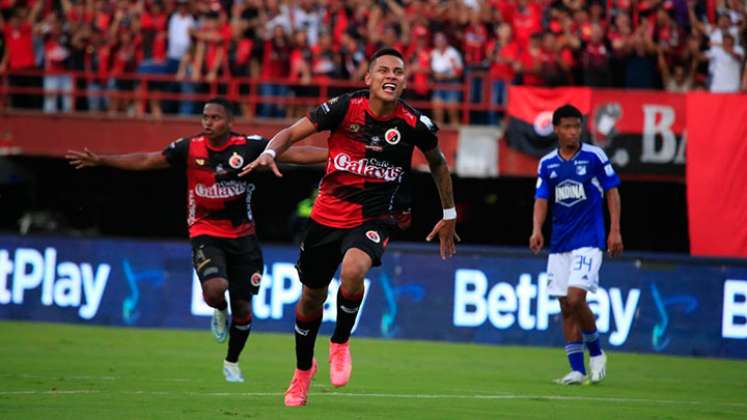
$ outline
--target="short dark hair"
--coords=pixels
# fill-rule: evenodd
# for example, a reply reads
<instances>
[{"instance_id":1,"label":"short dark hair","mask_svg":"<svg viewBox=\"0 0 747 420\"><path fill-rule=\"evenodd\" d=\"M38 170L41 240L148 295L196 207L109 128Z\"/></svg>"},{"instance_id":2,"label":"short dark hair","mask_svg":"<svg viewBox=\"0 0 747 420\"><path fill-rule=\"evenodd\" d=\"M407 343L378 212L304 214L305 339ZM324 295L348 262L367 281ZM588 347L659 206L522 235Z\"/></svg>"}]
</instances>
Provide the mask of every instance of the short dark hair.
<instances>
[{"instance_id":1,"label":"short dark hair","mask_svg":"<svg viewBox=\"0 0 747 420\"><path fill-rule=\"evenodd\" d=\"M369 62L369 69L373 64L379 57L386 56L394 56L400 59L404 62L404 58L400 51L394 48L389 47L385 47L378 50L370 57Z\"/></svg>"},{"instance_id":2,"label":"short dark hair","mask_svg":"<svg viewBox=\"0 0 747 420\"><path fill-rule=\"evenodd\" d=\"M562 118L575 118L582 119L583 116L579 109L570 104L566 104L556 109L553 113L552 122L555 127L561 123Z\"/></svg>"},{"instance_id":3,"label":"short dark hair","mask_svg":"<svg viewBox=\"0 0 747 420\"><path fill-rule=\"evenodd\" d=\"M224 108L227 117L231 118L233 114L233 104L227 99L223 97L214 97L205 102L205 105L212 104L220 105Z\"/></svg>"}]
</instances>

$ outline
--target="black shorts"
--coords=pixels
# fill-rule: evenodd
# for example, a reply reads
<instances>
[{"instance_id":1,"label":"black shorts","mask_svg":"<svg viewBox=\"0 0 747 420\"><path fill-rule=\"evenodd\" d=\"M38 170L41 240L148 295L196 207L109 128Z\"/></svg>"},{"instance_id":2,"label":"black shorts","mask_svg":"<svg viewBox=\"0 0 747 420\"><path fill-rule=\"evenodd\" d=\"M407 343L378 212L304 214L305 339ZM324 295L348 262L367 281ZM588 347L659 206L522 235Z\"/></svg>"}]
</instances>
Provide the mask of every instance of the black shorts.
<instances>
[{"instance_id":1,"label":"black shorts","mask_svg":"<svg viewBox=\"0 0 747 420\"><path fill-rule=\"evenodd\" d=\"M192 247L193 265L202 284L210 279L219 277L227 279L229 283L229 290L231 299L249 299L258 292L263 272L263 258L257 238L253 235L231 239L202 235L191 239Z\"/></svg>"},{"instance_id":2,"label":"black shorts","mask_svg":"<svg viewBox=\"0 0 747 420\"><path fill-rule=\"evenodd\" d=\"M310 288L317 289L327 287L331 281L347 250L353 248L359 249L370 256L374 267L379 266L390 237L395 225L384 221L373 221L354 228L344 229L329 227L310 220L304 239L300 247L300 254L296 267L298 271L300 282Z\"/></svg>"}]
</instances>

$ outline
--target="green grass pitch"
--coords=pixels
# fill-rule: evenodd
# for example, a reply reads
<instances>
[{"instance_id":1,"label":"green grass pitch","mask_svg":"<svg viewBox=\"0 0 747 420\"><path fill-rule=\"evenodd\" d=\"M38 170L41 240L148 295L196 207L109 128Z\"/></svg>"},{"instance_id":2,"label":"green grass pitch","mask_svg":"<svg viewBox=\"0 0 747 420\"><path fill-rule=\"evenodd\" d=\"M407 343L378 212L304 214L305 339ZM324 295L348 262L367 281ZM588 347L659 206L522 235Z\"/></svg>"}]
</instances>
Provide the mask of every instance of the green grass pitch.
<instances>
[{"instance_id":1,"label":"green grass pitch","mask_svg":"<svg viewBox=\"0 0 747 420\"><path fill-rule=\"evenodd\" d=\"M747 418L747 361L705 359L610 352L607 380L598 385L563 387L550 382L567 371L563 349L452 344L431 342L377 340L354 338L351 345L354 363L350 385L336 390L329 383L327 357L327 337L320 337L316 348L320 369L313 384L309 404L302 408L284 408L281 400L294 368L293 335L253 333L240 361L247 381L242 384L225 384L221 371L226 344L216 344L208 331L114 328L0 321L0 418L5 419L269 419L510 419L519 418L562 419L652 418L663 419Z\"/></svg>"}]
</instances>

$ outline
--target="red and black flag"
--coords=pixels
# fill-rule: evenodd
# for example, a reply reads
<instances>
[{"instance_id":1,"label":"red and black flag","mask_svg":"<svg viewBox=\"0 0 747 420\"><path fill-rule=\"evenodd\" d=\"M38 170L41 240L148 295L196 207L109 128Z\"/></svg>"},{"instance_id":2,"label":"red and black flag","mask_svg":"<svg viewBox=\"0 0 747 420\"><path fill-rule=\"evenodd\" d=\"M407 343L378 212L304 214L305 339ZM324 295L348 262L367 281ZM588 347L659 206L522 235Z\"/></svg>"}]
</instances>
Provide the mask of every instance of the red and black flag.
<instances>
[{"instance_id":1,"label":"red and black flag","mask_svg":"<svg viewBox=\"0 0 747 420\"><path fill-rule=\"evenodd\" d=\"M506 134L508 145L517 150L536 156L542 156L557 146L552 123L552 114L555 109L566 104L571 104L578 108L584 115L588 115L591 105L591 88L573 88L551 89L512 86L509 90L508 110L509 118ZM583 126L587 127L584 121Z\"/></svg>"}]
</instances>

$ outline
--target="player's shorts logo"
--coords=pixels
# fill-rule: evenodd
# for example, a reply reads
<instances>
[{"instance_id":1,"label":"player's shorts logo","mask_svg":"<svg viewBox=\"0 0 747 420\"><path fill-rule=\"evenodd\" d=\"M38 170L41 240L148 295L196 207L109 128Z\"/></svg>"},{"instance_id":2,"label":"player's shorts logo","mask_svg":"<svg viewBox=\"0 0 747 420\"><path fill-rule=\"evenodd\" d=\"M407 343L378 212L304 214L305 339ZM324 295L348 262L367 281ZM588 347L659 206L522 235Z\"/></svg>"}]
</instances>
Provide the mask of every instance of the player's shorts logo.
<instances>
[{"instance_id":1,"label":"player's shorts logo","mask_svg":"<svg viewBox=\"0 0 747 420\"><path fill-rule=\"evenodd\" d=\"M390 128L392 129L388 129L385 133L384 138L387 143L391 145L396 145L401 139L401 135L397 128Z\"/></svg>"},{"instance_id":2,"label":"player's shorts logo","mask_svg":"<svg viewBox=\"0 0 747 420\"><path fill-rule=\"evenodd\" d=\"M373 242L378 244L381 240L379 233L373 230L370 230L366 232L366 237Z\"/></svg>"},{"instance_id":3,"label":"player's shorts logo","mask_svg":"<svg viewBox=\"0 0 747 420\"><path fill-rule=\"evenodd\" d=\"M228 163L231 168L236 169L240 168L243 165L244 161L243 157L236 152L234 152L229 159Z\"/></svg>"},{"instance_id":4,"label":"player's shorts logo","mask_svg":"<svg viewBox=\"0 0 747 420\"><path fill-rule=\"evenodd\" d=\"M251 281L251 285L255 287L259 287L262 277L260 273L259 272L252 274L250 281Z\"/></svg>"}]
</instances>

